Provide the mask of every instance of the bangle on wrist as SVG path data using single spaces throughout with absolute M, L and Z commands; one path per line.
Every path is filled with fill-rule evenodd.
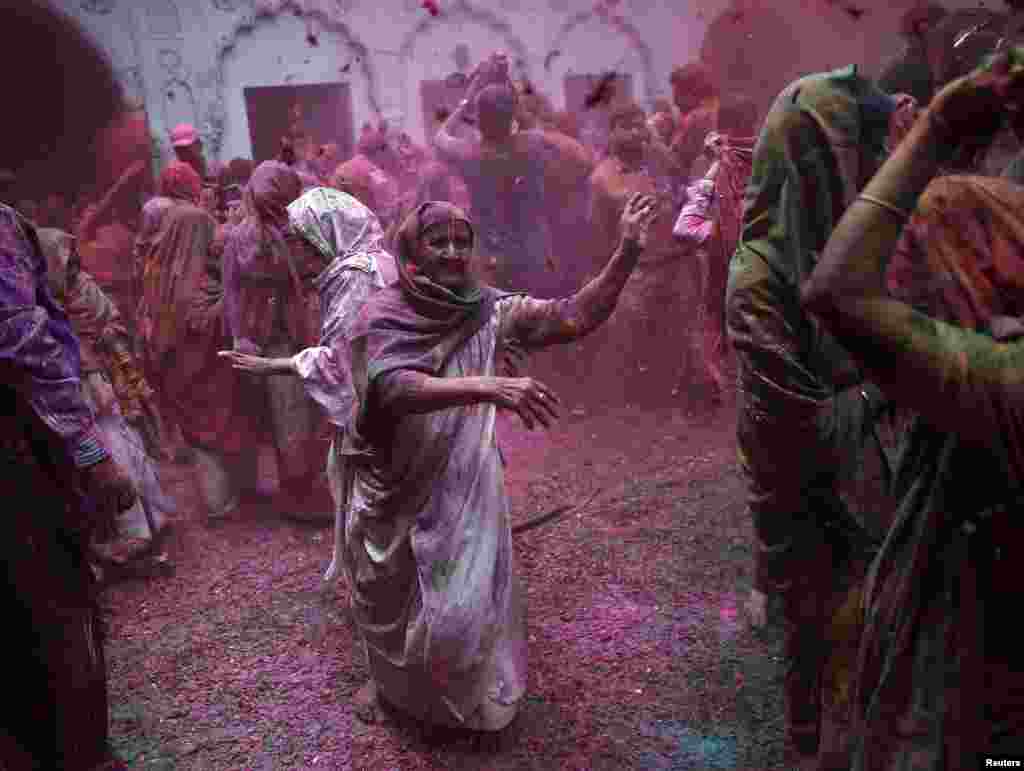
M 857 199 L 872 204 L 877 207 L 881 208 L 898 217 L 901 221 L 905 221 L 909 220 L 911 216 L 910 212 L 894 204 L 872 195 L 866 193 L 862 193 L 857 196 Z

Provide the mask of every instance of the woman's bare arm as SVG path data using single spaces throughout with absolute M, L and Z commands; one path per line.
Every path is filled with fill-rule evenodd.
M 539 424 L 548 428 L 558 416 L 559 399 L 556 394 L 545 385 L 531 378 L 513 378 L 488 376 L 466 377 L 437 377 L 411 370 L 400 370 L 380 376 L 374 387 L 378 405 L 396 418 L 479 404 L 492 404 L 518 412 L 528 430 Z
M 649 228 L 657 216 L 657 208 L 651 196 L 634 195 L 625 207 L 620 225 L 620 239 L 618 247 L 602 271 L 575 294 L 568 298 L 548 301 L 530 300 L 524 306 L 524 310 L 514 318 L 505 334 L 530 348 L 536 348 L 573 341 L 591 332 L 607 320 L 615 309 L 622 290 L 637 264 L 646 246 Z

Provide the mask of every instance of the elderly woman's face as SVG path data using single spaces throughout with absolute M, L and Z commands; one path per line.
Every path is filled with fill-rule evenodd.
M 417 271 L 437 284 L 453 291 L 458 291 L 465 287 L 470 279 L 470 263 L 473 245 L 473 236 L 468 224 L 460 220 L 451 220 L 432 225 L 426 229 L 419 239 L 418 257 L 416 264 Z

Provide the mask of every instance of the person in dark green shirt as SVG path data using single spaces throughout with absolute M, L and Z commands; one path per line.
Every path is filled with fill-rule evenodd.
M 854 771 L 950 771 L 977 768 L 981 757 L 1024 753 L 1024 664 L 1002 604 L 1019 593 L 1021 487 L 1024 476 L 1024 296 L 1020 278 L 1024 268 L 1024 194 L 998 178 L 937 176 L 955 154 L 969 155 L 985 148 L 1008 119 L 1019 133 L 1024 124 L 1019 107 L 1024 101 L 1024 48 L 1010 48 L 968 76 L 956 80 L 937 94 L 923 117 L 840 220 L 802 291 L 802 303 L 851 353 L 889 399 L 918 413 L 897 473 L 900 509 L 864 588 L 865 623 L 854 689 Z M 930 305 L 912 304 L 903 296 L 907 288 L 885 278 L 890 259 L 909 218 L 925 270 L 913 290 L 934 300 Z

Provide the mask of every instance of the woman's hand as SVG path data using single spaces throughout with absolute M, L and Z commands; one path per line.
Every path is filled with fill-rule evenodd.
M 960 147 L 960 155 L 971 154 L 988 145 L 1004 123 L 1008 114 L 1018 136 L 1024 135 L 1024 119 L 1021 108 L 1024 103 L 1024 49 L 1012 48 L 998 54 L 990 64 L 948 84 L 935 96 L 926 113 L 945 135 L 940 138 L 950 147 Z
M 542 383 L 529 377 L 519 378 L 495 377 L 493 381 L 492 401 L 501 408 L 517 412 L 527 429 L 531 430 L 538 424 L 549 429 L 552 424 L 559 416 L 558 408 L 562 402 L 552 390 Z
M 233 368 L 258 376 L 266 376 L 278 374 L 297 374 L 293 358 L 269 358 L 241 352 L 236 350 L 218 351 L 218 356 L 229 360 Z

